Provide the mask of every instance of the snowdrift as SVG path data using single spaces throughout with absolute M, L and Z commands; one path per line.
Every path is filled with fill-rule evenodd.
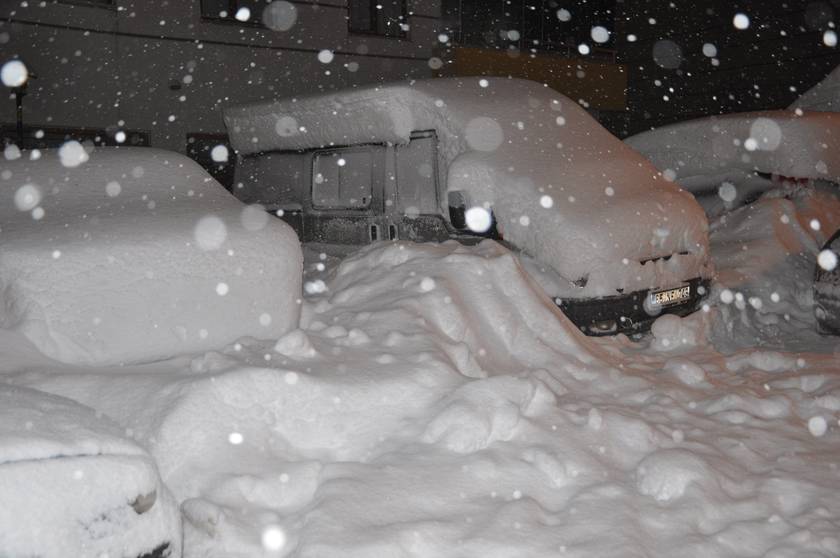
M 0 325 L 22 331 L 39 349 L 52 358 L 71 363 L 103 364 L 156 359 L 221 346 L 241 336 L 275 337 L 298 325 L 302 256 L 296 236 L 290 228 L 257 208 L 242 205 L 192 161 L 174 152 L 134 148 L 98 149 L 87 155 L 78 143 L 75 151 L 46 151 L 36 160 L 28 155 L 2 163 L 4 191 L 0 245 Z
M 249 339 L 200 356 L 167 375 L 141 369 L 120 375 L 17 373 L 13 381 L 77 398 L 118 419 L 149 447 L 185 514 L 185 556 L 215 557 L 273 555 L 309 557 L 338 556 L 599 556 L 834 556 L 840 551 L 835 527 L 840 516 L 836 464 L 840 386 L 834 357 L 748 349 L 725 356 L 709 346 L 705 333 L 707 314 L 659 319 L 649 349 L 617 339 L 596 341 L 581 335 L 531 283 L 507 251 L 490 241 L 479 246 L 390 244 L 375 245 L 342 263 L 325 292 L 305 302 L 300 328 L 271 341 Z
M 181 544 L 181 519 L 179 509 L 171 494 L 162 484 L 152 458 L 134 442 L 126 439 L 118 426 L 73 401 L 25 388 L 13 387 L 0 383 L 0 532 L 0 554 L 7 556 L 41 556 L 48 558 L 75 555 L 95 556 L 118 553 L 122 556 L 140 556 L 168 543 L 172 555 L 179 555 Z
M 702 210 L 689 195 L 664 178 L 644 158 L 611 135 L 573 101 L 534 82 L 512 79 L 456 79 L 452 78 L 370 87 L 310 97 L 228 108 L 224 117 L 233 146 L 242 154 L 276 150 L 302 150 L 326 146 L 371 143 L 408 143 L 412 131 L 435 130 L 439 139 L 440 169 L 445 169 L 447 190 L 468 192 L 472 205 L 492 207 L 505 239 L 558 272 L 566 282 L 566 291 L 575 280 L 580 286 L 569 296 L 586 297 L 667 285 L 673 279 L 649 260 L 672 256 L 669 270 L 681 280 L 708 274 L 706 224 Z M 447 207 L 440 208 L 443 215 L 448 215 Z

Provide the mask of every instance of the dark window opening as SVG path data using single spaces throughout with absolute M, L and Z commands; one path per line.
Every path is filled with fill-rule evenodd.
M 105 7 L 111 8 L 115 7 L 115 0 L 57 0 L 58 3 L 63 4 L 78 5 L 82 6 Z
M 378 148 L 358 147 L 316 152 L 312 160 L 312 196 L 313 206 L 317 209 L 343 209 L 364 210 L 371 205 L 374 167 L 374 155 Z
M 566 0 L 442 0 L 442 20 L 454 43 L 462 46 L 559 52 L 577 54 L 577 46 L 584 43 L 590 46 L 594 54 L 598 49 L 611 48 L 615 43 L 615 24 L 616 0 L 589 0 L 584 3 Z M 602 43 L 595 43 L 590 35 L 594 26 L 602 26 L 610 32 L 608 40 Z
M 349 28 L 351 33 L 369 34 L 395 38 L 403 38 L 407 36 L 408 26 L 406 0 L 349 0 L 348 4 L 349 10 Z
M 235 173 L 236 156 L 229 142 L 227 135 L 223 134 L 191 133 L 187 136 L 186 154 L 205 169 L 208 173 L 228 190 L 232 191 Z
M 22 143 L 18 135 L 16 124 L 1 124 L 0 129 L 0 135 L 3 145 L 15 144 L 22 149 L 37 149 L 58 148 L 67 141 L 74 140 L 96 146 L 139 146 L 146 147 L 151 145 L 150 132 L 139 130 L 123 130 L 115 128 L 102 129 L 98 128 L 91 128 L 24 126 Z

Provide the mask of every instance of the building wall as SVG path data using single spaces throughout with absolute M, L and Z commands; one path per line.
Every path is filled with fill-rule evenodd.
M 436 49 L 440 14 L 438 0 L 409 1 L 409 31 L 406 40 L 348 33 L 346 0 L 296 0 L 297 21 L 289 31 L 273 31 L 258 25 L 202 19 L 199 0 L 117 0 L 117 9 L 31 0 L 28 2 L 0 1 L 0 58 L 4 61 L 18 55 L 37 76 L 31 81 L 23 104 L 26 125 L 137 129 L 151 132 L 151 145 L 185 152 L 187 132 L 224 133 L 220 109 L 226 105 L 337 89 L 358 84 L 432 76 L 429 61 Z M 13 123 L 16 115 L 12 97 L 0 101 L 0 122 Z M 322 48 L 334 51 L 334 60 L 326 65 L 317 59 Z

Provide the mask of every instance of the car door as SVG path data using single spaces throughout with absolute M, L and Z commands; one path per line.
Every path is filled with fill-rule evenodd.
M 309 160 L 310 176 L 310 190 L 303 217 L 304 242 L 312 242 L 326 244 L 361 245 L 387 238 L 383 193 L 385 147 L 381 145 L 362 145 L 357 146 L 319 150 L 311 152 Z
M 396 146 L 394 150 L 395 202 L 388 207 L 388 239 L 404 239 L 419 242 L 441 242 L 450 238 L 450 232 L 441 214 L 440 203 L 440 181 L 437 152 L 437 137 L 434 131 L 419 131 L 413 132 L 408 144 Z

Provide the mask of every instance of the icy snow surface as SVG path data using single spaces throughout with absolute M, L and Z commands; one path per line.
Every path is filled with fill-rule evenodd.
M 25 152 L 18 159 L 2 161 L 2 231 L 0 235 L 0 325 L 20 330 L 48 356 L 67 362 L 100 364 L 148 360 L 216 347 L 244 335 L 277 336 L 298 325 L 302 254 L 293 230 L 278 220 L 249 220 L 250 211 L 189 159 L 173 152 L 139 148 L 100 148 L 90 153 L 78 142 L 68 142 L 59 151 Z
M 0 336 L 6 381 L 76 399 L 119 421 L 150 451 L 185 513 L 185 556 L 419 557 L 836 556 L 840 553 L 840 427 L 840 378 L 836 348 L 807 335 L 808 324 L 794 322 L 787 332 L 805 345 L 795 350 L 761 347 L 764 329 L 751 329 L 751 337 L 729 334 L 718 294 L 708 310 L 683 319 L 668 315 L 655 323 L 653 334 L 638 344 L 621 337 L 596 341 L 580 335 L 502 247 L 487 240 L 477 247 L 391 243 L 375 245 L 343 261 L 326 279 L 325 291 L 305 300 L 300 328 L 278 338 L 244 339 L 214 351 L 150 365 L 95 371 L 52 364 L 21 343 L 17 331 Z M 769 267 L 766 281 L 780 280 L 780 300 L 793 309 L 808 305 L 783 289 L 782 267 Z M 713 343 L 719 336 L 728 340 L 724 351 Z
M 478 79 L 453 78 L 415 81 L 225 109 L 225 119 L 233 146 L 242 153 L 276 150 L 299 150 L 334 145 L 374 143 L 408 143 L 411 131 L 435 130 L 439 139 L 440 168 L 445 169 L 447 190 L 468 192 L 473 206 L 493 207 L 503 237 L 559 274 L 565 282 L 563 290 L 552 294 L 581 297 L 607 295 L 669 285 L 707 273 L 707 222 L 693 198 L 660 175 L 648 161 L 614 137 L 572 100 L 535 82 L 512 79 L 490 79 L 484 88 Z M 685 252 L 666 261 L 639 262 Z M 575 280 L 586 286 L 570 288 Z

